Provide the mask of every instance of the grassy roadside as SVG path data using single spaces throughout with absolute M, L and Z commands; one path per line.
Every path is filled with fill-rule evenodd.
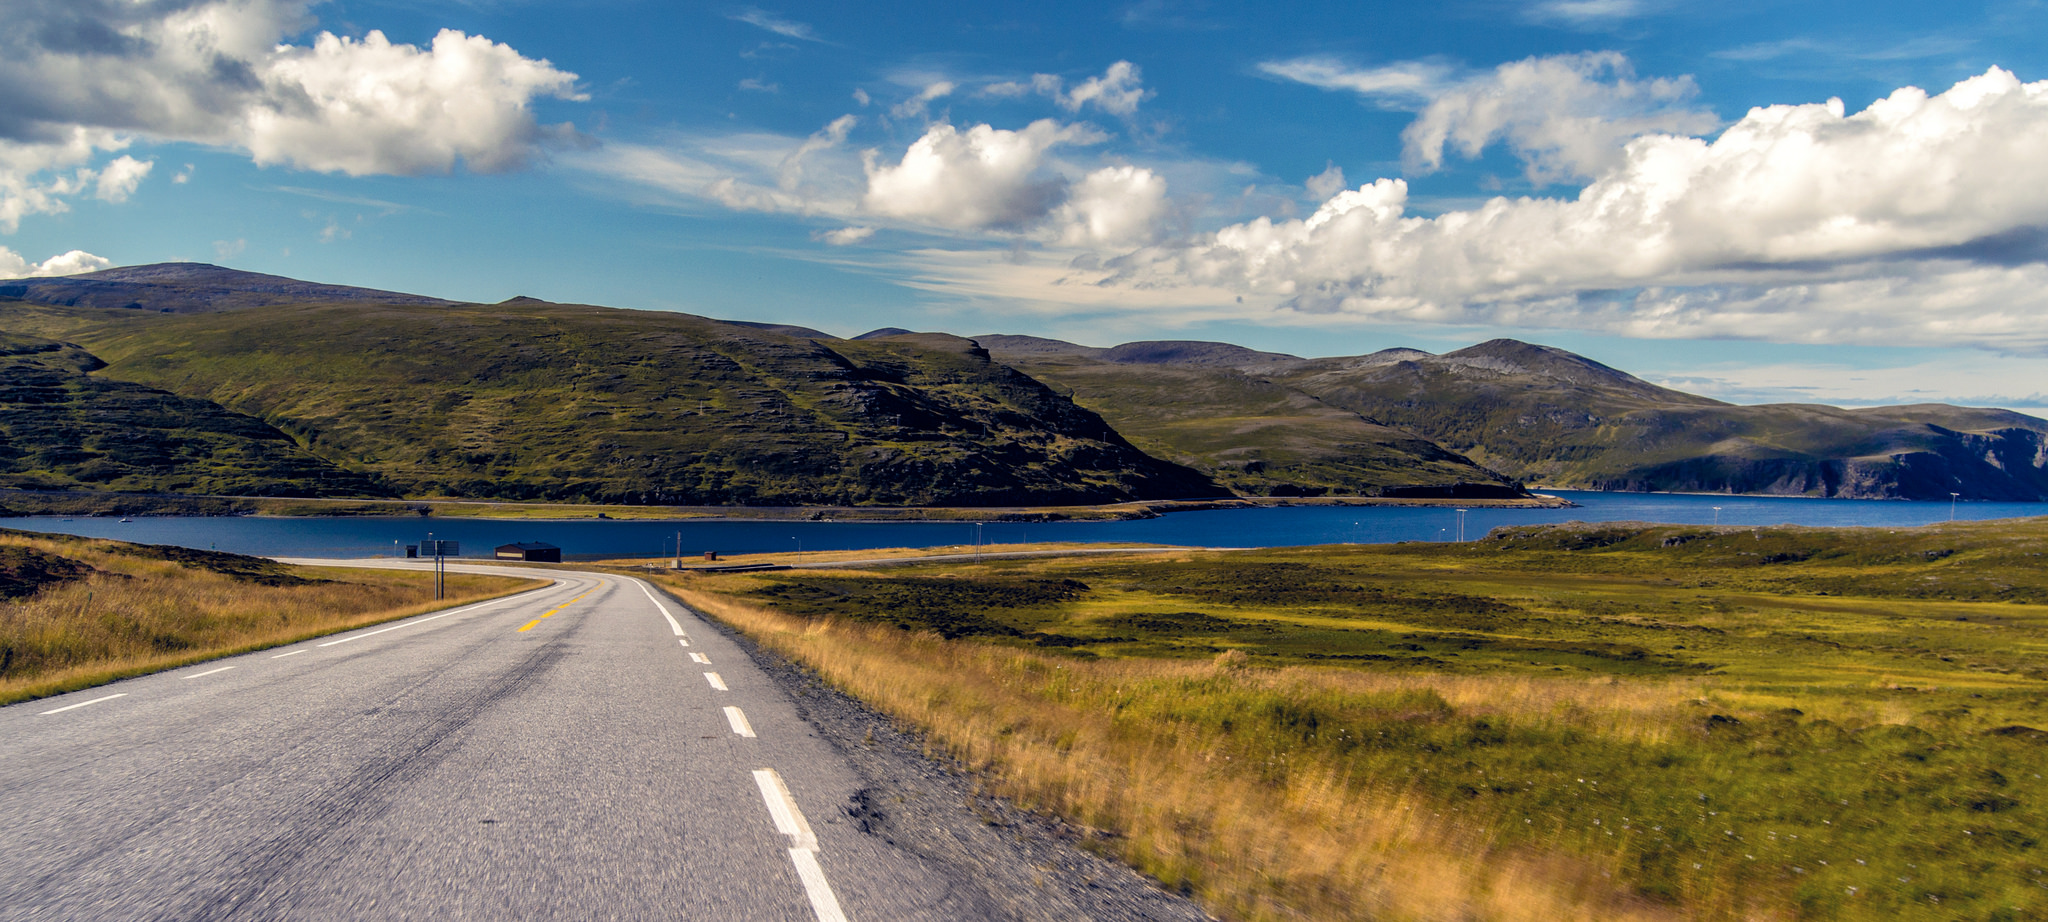
M 1893 530 L 1536 527 L 1470 545 L 1318 548 L 1119 559 L 1068 559 L 831 572 L 664 577 L 686 599 L 912 726 L 985 775 L 998 793 L 1104 831 L 1098 845 L 1233 919 L 2027 919 L 2048 913 L 2040 829 L 2048 818 L 2048 699 L 2048 521 Z
M 63 693 L 128 677 L 277 645 L 500 596 L 540 584 L 536 581 L 453 573 L 448 576 L 449 599 L 430 601 L 430 574 L 396 570 L 301 568 L 238 555 L 0 530 L 0 705 Z

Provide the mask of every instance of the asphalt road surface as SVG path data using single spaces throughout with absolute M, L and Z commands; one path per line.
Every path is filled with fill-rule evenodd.
M 843 806 L 867 795 L 845 756 L 801 717 L 795 702 L 726 637 L 641 581 L 606 574 L 517 570 L 557 581 L 530 593 L 0 708 L 0 919 L 522 919 L 949 920 L 987 917 L 958 872 L 862 831 Z

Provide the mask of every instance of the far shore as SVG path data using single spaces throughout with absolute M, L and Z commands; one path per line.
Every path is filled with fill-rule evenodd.
M 659 506 L 506 502 L 457 499 L 331 499 L 21 491 L 0 491 L 0 516 L 232 516 L 301 517 L 328 516 L 416 516 L 441 518 L 599 520 L 845 521 L 876 522 L 901 521 L 1025 522 L 1133 520 L 1176 512 L 1267 507 L 1324 506 L 1392 506 L 1490 508 L 1568 508 L 1577 505 L 1566 499 L 1538 493 L 1516 498 L 1429 498 L 1350 496 L 1292 497 L 1223 497 L 1211 499 L 1142 501 L 1103 505 L 967 507 L 805 506 Z

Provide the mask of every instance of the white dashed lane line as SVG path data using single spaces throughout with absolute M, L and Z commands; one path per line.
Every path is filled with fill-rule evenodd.
M 726 705 L 723 709 L 733 732 L 737 735 L 746 738 L 756 738 L 756 734 L 745 715 L 740 708 Z
M 705 678 L 712 688 L 722 692 L 730 690 L 719 674 L 714 672 L 709 672 L 704 674 Z
M 817 859 L 819 846 L 815 835 L 800 811 L 783 780 L 773 769 L 760 769 L 752 772 L 779 832 L 789 837 L 790 843 L 789 853 L 807 893 L 819 922 L 848 922 L 830 886 Z
M 690 655 L 693 661 L 699 664 L 710 665 L 710 661 L 708 657 L 700 653 L 695 652 L 691 652 Z
M 308 652 L 308 650 L 304 648 L 284 653 L 270 657 L 273 659 L 282 658 Z
M 126 693 L 116 693 L 98 698 L 61 707 L 40 713 L 38 716 L 46 716 L 85 707 L 94 704 L 126 696 Z
M 182 677 L 183 679 L 188 680 L 199 678 L 231 670 L 236 667 L 230 666 L 225 666 L 211 670 Z

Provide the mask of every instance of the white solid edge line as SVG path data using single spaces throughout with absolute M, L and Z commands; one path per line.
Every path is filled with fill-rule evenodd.
M 816 851 L 792 848 L 789 853 L 815 912 L 820 922 L 847 922 L 847 917 L 842 910 L 819 864 Z
M 714 689 L 722 692 L 730 690 L 722 678 L 715 672 L 708 672 L 704 674 L 707 681 Z
M 45 716 L 75 709 L 125 696 L 128 693 L 115 693 L 98 698 L 42 712 L 37 716 Z
M 674 635 L 679 637 L 684 634 L 683 629 L 666 607 L 660 601 L 651 590 L 643 581 L 635 579 L 634 582 L 653 603 L 668 622 L 672 629 Z
M 467 607 L 429 616 L 412 619 L 403 623 L 316 645 L 323 648 L 413 626 L 442 618 L 516 600 L 529 593 L 544 591 L 552 587 L 541 587 L 533 590 Z M 563 585 L 560 580 L 555 585 Z
M 727 706 L 723 709 L 733 732 L 737 735 L 746 738 L 757 738 L 756 734 L 745 715 L 740 708 L 733 706 Z
M 309 651 L 305 648 L 300 649 L 281 654 L 276 655 L 270 658 L 282 658 L 307 652 Z
M 211 670 L 181 677 L 187 680 L 194 679 L 223 672 L 235 668 L 232 666 L 225 666 Z
M 693 661 L 699 664 L 710 665 L 709 658 L 700 653 L 692 651 L 690 655 Z

